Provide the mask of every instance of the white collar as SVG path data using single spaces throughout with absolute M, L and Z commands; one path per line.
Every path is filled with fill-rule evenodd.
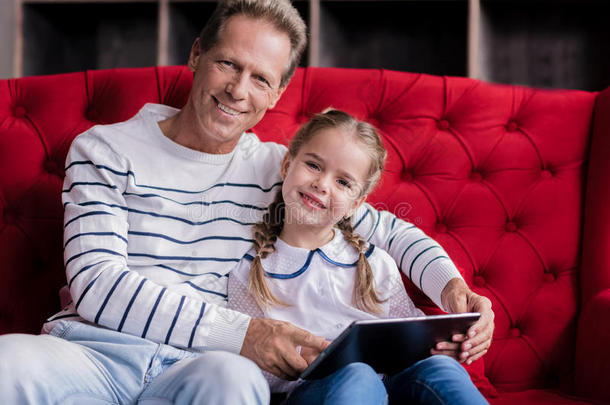
M 261 260 L 261 262 L 267 276 L 278 279 L 289 279 L 297 277 L 305 272 L 309 267 L 315 256 L 319 257 L 330 264 L 340 267 L 349 268 L 355 267 L 358 261 L 359 253 L 351 246 L 346 242 L 340 230 L 336 229 L 333 239 L 326 244 L 316 249 L 312 250 L 292 246 L 278 238 L 274 245 L 275 245 L 276 252 Z M 251 262 L 254 258 L 255 252 L 251 249 L 244 257 Z M 367 258 L 371 255 L 374 249 L 374 245 L 370 244 L 365 254 Z

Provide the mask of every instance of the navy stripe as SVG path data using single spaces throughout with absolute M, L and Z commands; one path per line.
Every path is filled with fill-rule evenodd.
M 228 277 L 228 274 L 223 275 L 219 273 L 214 272 L 196 273 L 189 273 L 181 271 L 166 265 L 156 265 L 156 267 L 158 267 L 166 269 L 182 275 L 191 276 L 192 276 L 213 275 L 219 278 L 224 277 Z
M 322 258 L 326 260 L 328 262 L 334 265 L 347 268 L 350 267 L 354 267 L 358 264 L 358 260 L 351 264 L 349 264 L 337 262 L 331 259 L 320 249 L 316 249 L 315 251 L 319 253 Z M 368 249 L 365 253 L 365 257 L 367 258 L 371 255 L 374 250 L 375 246 L 371 244 Z
M 105 183 L 97 182 L 73 182 L 68 189 L 64 189 L 63 188 L 62 193 L 69 193 L 76 186 L 84 186 L 82 185 L 89 186 L 99 186 L 108 188 L 113 189 L 118 189 L 118 187 L 114 185 L 110 185 Z
M 428 266 L 433 262 L 439 259 L 445 258 L 449 259 L 449 257 L 447 256 L 438 256 L 436 257 L 426 264 L 422 270 L 421 274 L 420 275 L 419 286 L 420 284 L 420 288 L 423 292 L 422 280 L 423 282 L 423 275 Z
M 255 188 L 260 190 L 264 192 L 268 192 L 272 190 L 276 187 L 281 185 L 283 182 L 278 182 L 272 185 L 268 188 L 265 188 L 257 184 L 251 184 L 233 183 L 228 182 L 224 183 L 220 183 L 213 185 L 206 189 L 198 191 L 192 191 L 188 190 L 176 189 L 154 186 L 135 184 L 137 187 L 147 188 L 155 190 L 165 191 L 188 194 L 201 194 L 218 187 L 232 187 L 251 188 Z
M 251 262 L 254 260 L 254 257 L 249 254 L 245 254 L 244 257 L 246 259 Z
M 127 172 L 121 172 L 104 165 L 98 165 L 89 160 L 85 161 L 74 161 L 69 165 L 65 168 L 65 172 L 73 166 L 80 165 L 91 165 L 99 169 L 107 170 L 117 175 L 124 176 L 126 176 L 134 173 L 130 171 L 126 173 Z
M 184 203 L 158 194 L 142 194 L 126 192 L 122 194 L 125 196 L 134 196 L 144 198 L 159 198 L 165 200 L 170 201 L 177 204 L 185 206 L 194 205 L 198 205 L 207 206 L 221 204 L 229 204 L 234 205 L 240 207 L 258 210 L 266 211 L 268 207 L 264 206 L 264 207 L 247 204 L 239 203 L 234 201 L 228 200 L 210 201 L 212 202 L 198 201 L 188 202 Z
M 104 253 L 108 253 L 114 255 L 123 257 L 123 255 L 117 252 L 107 249 L 103 249 L 99 248 L 101 249 L 94 249 L 82 252 L 73 256 L 66 261 L 65 265 L 67 266 L 71 261 L 76 259 L 79 257 L 89 253 L 98 253 L 96 252 Z
M 228 262 L 238 262 L 241 260 L 238 258 L 228 258 L 206 257 L 199 257 L 177 256 L 159 256 L 142 253 L 127 253 L 131 257 L 145 257 L 162 260 L 170 260 L 193 261 L 205 261 Z
M 194 191 L 179 189 L 175 189 L 156 186 L 144 185 L 138 184 L 136 180 L 135 173 L 131 171 L 124 172 L 113 169 L 107 166 L 95 164 L 91 161 L 74 161 L 66 167 L 65 171 L 76 165 L 91 165 L 99 169 L 106 170 L 111 172 L 117 175 L 126 177 L 129 176 L 133 177 L 134 183 L 137 187 L 147 188 L 157 190 L 168 191 L 189 194 L 197 194 L 206 192 L 214 188 L 221 187 L 238 187 L 257 188 L 264 192 L 268 192 L 283 183 L 281 181 L 274 184 L 267 188 L 265 188 L 257 184 L 247 183 L 236 183 L 228 182 L 215 184 L 206 189 L 198 191 Z
M 127 239 L 120 235 L 114 232 L 88 232 L 84 233 L 80 233 L 73 236 L 65 242 L 64 248 L 73 240 L 80 237 L 85 236 L 115 236 L 117 237 L 126 243 L 128 242 Z
M 392 221 L 390 230 L 393 230 L 394 227 L 397 219 L 397 217 L 394 217 L 393 221 Z
M 131 213 L 135 213 L 145 215 L 161 218 L 165 218 L 180 221 L 194 226 L 203 225 L 213 222 L 224 220 L 234 222 L 239 224 L 244 225 L 250 226 L 256 224 L 253 222 L 244 222 L 228 217 L 223 217 L 215 218 L 210 220 L 199 222 L 195 222 L 187 220 L 183 218 L 172 216 L 159 214 L 154 212 L 145 211 L 134 209 L 119 205 L 115 204 L 110 204 L 98 201 L 92 201 L 88 202 L 77 204 L 81 206 L 97 205 L 101 205 L 106 206 L 112 208 L 118 208 Z
M 392 237 L 389 242 L 386 250 L 389 251 L 394 240 L 396 236 L 400 236 L 397 234 Z M 402 232 L 415 228 L 415 225 L 412 225 L 408 227 Z M 394 224 L 397 218 L 394 218 L 393 222 L 392 223 L 392 229 L 394 226 Z
M 428 237 L 425 237 L 414 242 L 406 248 L 401 257 L 399 268 L 403 269 L 402 268 L 403 260 L 406 253 L 410 248 L 421 241 L 429 239 Z
M 135 231 L 129 231 L 128 234 L 133 235 L 150 237 L 161 238 L 175 243 L 184 245 L 196 243 L 209 240 L 225 240 L 242 241 L 250 243 L 254 243 L 254 240 L 241 237 L 221 236 L 214 236 L 204 237 L 190 241 L 184 241 L 173 238 L 163 234 Z
M 227 295 L 216 291 L 204 289 L 205 288 L 200 287 L 193 283 L 189 281 L 184 282 L 184 283 L 198 290 L 203 292 L 212 294 L 220 296 L 224 298 L 227 298 Z
M 381 213 L 378 211 L 377 212 L 378 215 L 376 223 L 372 232 L 370 236 L 367 240 L 367 242 L 369 242 L 375 233 L 379 225 L 381 217 Z
M 189 338 L 188 348 L 191 348 L 193 343 L 194 338 L 196 331 L 204 313 L 205 306 L 206 306 L 205 302 L 202 302 L 200 313 L 198 318 L 193 328 L 190 339 Z
M 100 274 L 93 280 L 89 283 L 89 284 L 84 290 L 77 302 L 75 306 L 75 309 L 78 310 L 78 308 L 80 305 L 80 304 L 87 293 L 100 276 L 102 274 Z
M 388 252 L 391 248 L 391 246 L 396 236 L 395 234 L 390 240 L 387 247 L 387 250 Z
M 169 344 L 169 342 L 171 335 L 176 323 L 186 297 L 182 295 L 179 305 L 169 330 L 165 340 L 165 344 Z
M 422 255 L 427 251 L 431 250 L 432 249 L 441 249 L 441 247 L 437 245 L 426 248 L 422 251 L 415 257 L 411 263 L 409 271 L 409 279 L 412 280 L 411 275 L 412 277 L 412 271 L 415 261 Z
M 76 277 L 82 273 L 83 272 L 99 264 L 103 263 L 103 261 L 100 261 L 86 266 L 84 267 L 76 274 L 71 278 L 68 284 L 69 289 L 70 288 L 72 283 Z
M 89 216 L 98 215 L 112 215 L 114 216 L 115 214 L 104 211 L 93 211 L 78 216 L 73 218 L 67 222 L 64 226 L 65 229 L 70 223 L 71 223 L 81 218 Z
M 279 279 L 289 279 L 297 277 L 307 270 L 311 261 L 315 251 L 310 251 L 307 259 L 306 262 L 301 269 L 291 274 L 270 273 L 270 272 L 265 271 L 265 274 L 269 277 Z
M 370 212 L 368 208 L 367 207 L 367 211 L 365 213 L 356 224 L 353 228 L 356 229 L 362 222 L 365 218 Z
M 147 332 L 154 315 L 161 299 L 164 294 L 167 288 L 163 288 L 158 296 L 156 301 L 153 307 L 146 324 L 141 337 L 145 338 Z
M 46 321 L 47 323 L 50 322 L 61 319 L 74 317 L 78 317 L 81 316 L 77 313 L 73 314 L 71 314 L 59 315 L 51 318 Z
M 138 295 L 144 284 L 147 280 L 143 279 L 138 286 L 130 301 L 127 306 L 117 330 L 120 332 L 122 329 L 125 321 L 135 300 Z
M 113 293 L 120 282 L 123 278 L 128 272 L 129 271 L 124 271 L 117 279 L 112 287 L 108 293 L 95 318 L 94 322 L 99 324 L 99 319 L 104 309 Z

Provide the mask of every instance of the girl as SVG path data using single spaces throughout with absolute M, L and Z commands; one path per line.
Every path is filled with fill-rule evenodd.
M 229 307 L 256 317 L 266 317 L 290 322 L 317 335 L 332 340 L 354 320 L 416 316 L 424 315 L 406 295 L 399 271 L 394 261 L 386 252 L 371 245 L 354 232 L 351 217 L 375 186 L 381 176 L 387 152 L 373 127 L 337 110 L 330 110 L 315 116 L 297 132 L 282 163 L 281 170 L 284 185 L 261 222 L 254 226 L 254 247 L 229 275 Z M 321 380 L 307 381 L 285 381 L 265 372 L 272 392 L 290 392 L 287 404 L 334 403 L 385 404 L 388 394 L 391 401 L 427 403 L 486 403 L 458 362 L 446 356 L 433 356 L 394 376 L 381 378 L 367 364 L 354 363 Z

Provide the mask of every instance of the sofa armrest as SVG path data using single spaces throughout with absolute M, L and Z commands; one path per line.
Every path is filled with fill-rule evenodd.
M 574 380 L 576 394 L 604 401 L 610 401 L 610 392 L 608 378 L 610 374 L 610 321 L 610 289 L 606 289 L 595 296 L 583 310 L 578 326 L 575 363 L 575 376 Z

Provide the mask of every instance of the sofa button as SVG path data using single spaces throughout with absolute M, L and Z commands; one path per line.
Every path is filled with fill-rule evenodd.
M 12 211 L 6 210 L 5 211 L 3 217 L 5 223 L 11 225 L 17 224 L 16 223 L 16 217 L 13 213 Z
M 403 170 L 401 177 L 403 181 L 408 182 L 412 182 L 414 179 L 414 175 L 410 172 L 405 170 L 404 172 Z
M 58 165 L 55 161 L 51 160 L 46 160 L 43 165 L 43 169 L 48 173 L 53 174 L 57 174 L 59 170 L 58 171 L 59 167 Z
M 27 111 L 25 107 L 21 106 L 16 106 L 13 111 L 14 115 L 19 118 L 22 118 L 26 115 Z
M 447 232 L 448 229 L 446 224 L 440 222 L 436 224 L 435 229 L 437 233 L 443 233 Z
M 450 128 L 450 123 L 448 120 L 444 119 L 443 119 L 438 122 L 437 127 L 442 130 L 446 130 Z
M 547 282 L 552 282 L 556 281 L 556 276 L 552 273 L 545 273 L 544 276 L 544 280 Z
M 521 333 L 520 329 L 516 328 L 512 328 L 509 333 L 511 337 L 520 337 L 521 335 Z
M 545 179 L 549 179 L 553 177 L 553 175 L 551 171 L 547 169 L 543 169 L 541 172 L 541 178 Z
M 86 113 L 86 118 L 90 121 L 95 122 L 99 122 L 99 113 L 92 107 L 88 109 Z
M 475 276 L 473 280 L 474 285 L 478 287 L 484 287 L 486 283 L 484 278 L 481 276 Z
M 516 223 L 512 221 L 510 221 L 506 223 L 505 228 L 507 232 L 513 232 L 517 231 L 518 228 Z
M 509 121 L 505 128 L 510 132 L 512 132 L 516 131 L 519 127 L 518 123 L 516 121 L 513 120 Z
M 479 172 L 477 171 L 473 171 L 470 175 L 470 180 L 474 182 L 478 182 L 482 180 L 483 179 L 483 175 Z

